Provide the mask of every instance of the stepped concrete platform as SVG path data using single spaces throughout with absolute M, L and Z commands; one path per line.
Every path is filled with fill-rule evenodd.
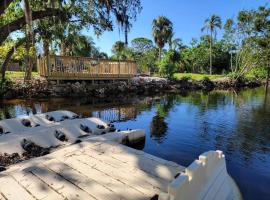
M 109 123 L 96 118 L 81 118 L 74 113 L 67 111 L 56 111 L 48 113 L 0 121 L 0 154 L 11 153 L 23 154 L 33 143 L 43 148 L 51 148 L 52 152 L 44 156 L 21 162 L 10 166 L 4 171 L 0 172 L 0 200 L 102 200 L 142 200 L 146 199 L 159 200 L 241 200 L 241 195 L 237 186 L 227 172 L 224 154 L 220 151 L 209 151 L 204 153 L 187 167 L 153 156 L 142 151 L 131 148 L 122 144 L 131 144 L 145 139 L 145 132 L 141 130 L 111 131 L 116 129 Z M 65 134 L 65 140 L 60 140 L 57 133 Z M 23 144 L 22 141 L 30 141 Z

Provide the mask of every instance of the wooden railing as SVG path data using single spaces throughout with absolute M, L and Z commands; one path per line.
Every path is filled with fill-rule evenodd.
M 106 110 L 92 112 L 92 116 L 95 117 L 105 120 L 109 122 L 116 122 L 125 121 L 133 119 L 135 119 L 137 114 L 137 110 L 136 107 L 132 107 L 133 106 L 129 107 L 120 107 L 109 109 L 104 109 Z
M 137 64 L 133 61 L 120 61 L 99 59 L 95 59 L 84 57 L 55 56 L 49 56 L 48 60 L 44 57 L 39 58 L 37 63 L 40 75 L 49 78 L 47 79 L 66 80 L 85 80 L 104 79 L 102 80 L 109 79 L 127 79 L 133 77 L 137 72 Z

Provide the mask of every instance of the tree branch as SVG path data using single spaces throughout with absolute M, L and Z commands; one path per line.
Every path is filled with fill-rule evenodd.
M 0 5 L 0 15 L 4 13 L 5 10 L 10 4 L 13 0 L 1 0 Z
M 2 45 L 3 41 L 8 37 L 11 32 L 18 30 L 24 27 L 26 24 L 25 16 L 22 17 L 12 22 L 1 27 L 0 28 L 0 45 Z M 38 11 L 33 11 L 32 14 L 32 18 L 33 22 L 35 20 L 53 16 L 57 16 L 64 19 L 67 17 L 67 13 L 62 10 L 58 9 L 48 8 L 47 9 Z
M 3 81 L 5 77 L 5 73 L 7 69 L 7 67 L 13 54 L 15 50 L 16 49 L 23 44 L 26 40 L 26 38 L 22 38 L 20 39 L 19 39 L 15 45 L 10 48 L 6 56 L 5 55 L 5 59 L 1 66 L 1 75 Z

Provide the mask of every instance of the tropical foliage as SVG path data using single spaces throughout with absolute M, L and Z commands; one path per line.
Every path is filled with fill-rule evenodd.
M 159 63 L 159 70 L 160 74 L 167 78 L 172 79 L 177 69 L 177 65 L 180 59 L 180 55 L 177 51 L 171 50 L 169 50 L 164 57 L 163 57 Z
M 222 27 L 221 18 L 217 15 L 213 15 L 206 19 L 203 25 L 202 31 L 208 31 L 199 38 L 193 38 L 189 45 L 183 45 L 181 38 L 174 38 L 173 24 L 169 19 L 163 16 L 157 18 L 153 20 L 152 29 L 153 40 L 146 38 L 136 38 L 132 40 L 130 47 L 124 47 L 122 54 L 128 53 L 128 56 L 122 56 L 122 58 L 126 57 L 134 59 L 137 63 L 141 71 L 146 71 L 154 73 L 159 73 L 167 77 L 172 78 L 173 72 L 208 74 L 220 74 L 224 75 L 228 74 L 236 79 L 245 76 L 251 76 L 261 78 L 266 77 L 268 72 L 270 60 L 270 7 L 260 7 L 256 10 L 246 10 L 240 11 L 235 19 L 231 18 L 227 19 Z M 217 31 L 223 27 L 223 35 L 218 40 Z M 171 61 L 172 52 L 177 52 L 177 60 Z M 165 49 L 167 43 L 169 48 Z
M 221 18 L 217 15 L 212 15 L 211 17 L 206 19 L 204 25 L 202 29 L 202 31 L 206 30 L 210 31 L 210 42 L 209 40 L 210 48 L 210 74 L 212 74 L 212 50 L 213 42 L 216 37 L 216 28 L 222 29 L 221 28 L 222 24 L 221 22 Z M 214 35 L 214 39 L 213 37 Z
M 236 79 L 245 76 L 264 78 L 269 74 L 270 60 L 270 6 L 263 6 L 256 9 L 240 11 L 236 17 L 222 20 L 218 15 L 212 15 L 202 23 L 202 36 L 198 38 L 193 38 L 190 43 L 183 43 L 174 30 L 172 21 L 163 15 L 152 20 L 152 38 L 139 37 L 133 39 L 128 46 L 128 33 L 142 8 L 140 0 L 85 0 L 79 1 L 67 0 L 5 0 L 0 2 L 0 59 L 2 76 L 4 77 L 7 65 L 11 59 L 25 64 L 29 75 L 32 70 L 32 60 L 39 54 L 46 56 L 50 54 L 57 54 L 75 56 L 86 56 L 98 58 L 108 58 L 107 54 L 99 51 L 92 39 L 83 31 L 91 27 L 98 36 L 105 31 L 112 30 L 115 22 L 125 35 L 125 41 L 118 41 L 113 45 L 111 59 L 131 59 L 137 62 L 140 72 L 158 73 L 169 78 L 173 78 L 173 73 L 190 73 L 230 75 Z M 219 29 L 224 29 L 218 35 Z
M 0 45 L 5 46 L 10 39 L 14 45 L 9 48 L 4 56 L 0 58 L 2 66 L 1 67 L 2 76 L 4 77 L 7 65 L 10 60 L 14 58 L 13 54 L 20 45 L 25 48 L 24 60 L 26 61 L 27 80 L 31 78 L 31 73 L 33 65 L 34 56 L 38 54 L 36 47 L 43 43 L 43 52 L 46 57 L 55 51 L 59 52 L 63 55 L 78 55 L 105 57 L 104 53 L 99 54 L 98 50 L 94 45 L 91 39 L 82 33 L 83 29 L 93 28 L 94 32 L 98 35 L 105 31 L 110 31 L 113 29 L 114 21 L 123 26 L 128 30 L 131 26 L 131 22 L 135 20 L 137 14 L 141 9 L 141 4 L 140 0 L 82 0 L 78 1 L 70 0 L 11 0 L 2 0 L 0 3 Z M 14 37 L 15 31 L 20 36 Z
M 173 35 L 173 25 L 171 21 L 167 18 L 164 16 L 159 16 L 158 18 L 153 20 L 152 31 L 153 37 L 156 44 L 159 50 L 159 61 L 161 58 L 161 52 L 166 43 L 170 43 Z

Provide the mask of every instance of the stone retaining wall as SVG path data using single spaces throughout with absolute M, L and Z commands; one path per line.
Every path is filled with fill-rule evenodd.
M 185 92 L 195 90 L 204 90 L 209 91 L 215 89 L 243 88 L 246 87 L 257 87 L 263 84 L 262 82 L 254 80 L 255 81 L 233 81 L 227 78 L 217 79 L 213 81 L 208 80 L 198 81 L 187 79 L 183 79 L 176 81 L 169 81 L 163 78 L 151 77 L 136 77 L 128 81 L 124 81 L 106 82 L 102 81 L 94 83 L 90 81 L 89 82 L 83 81 L 55 83 L 55 81 L 47 82 L 46 79 L 36 78 L 31 83 L 25 83 L 21 80 L 17 80 L 16 82 L 5 87 L 2 91 L 2 96 L 6 98 L 17 98 L 21 97 L 26 98 L 60 97 L 85 97 L 89 96 L 100 97 L 106 97 L 130 94 L 145 95 L 156 94 L 164 92 Z

